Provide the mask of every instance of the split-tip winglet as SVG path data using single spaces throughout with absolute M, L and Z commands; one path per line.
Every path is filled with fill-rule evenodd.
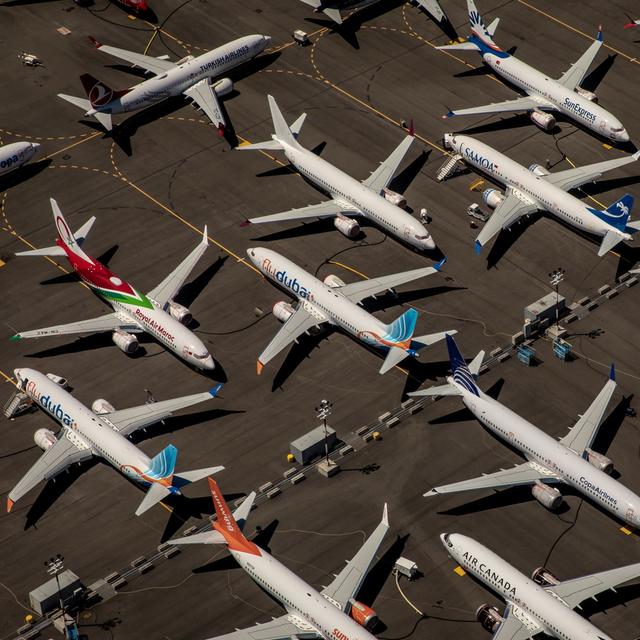
M 610 380 L 615 381 L 615 365 L 613 362 L 611 365 L 609 377 Z
M 15 334 L 8 339 L 11 341 L 17 341 L 21 339 L 22 338 L 21 334 Z
M 382 524 L 383 524 L 388 527 L 389 526 L 388 513 L 388 506 L 386 502 L 385 502 L 383 507 Z
M 257 375 L 260 375 L 264 365 L 258 360 L 257 359 L 256 368 Z
M 96 48 L 100 48 L 102 45 L 102 43 L 98 41 L 98 40 L 91 36 L 88 36 L 89 39 Z
M 14 501 L 9 498 L 7 498 L 7 513 L 10 513 L 14 505 Z
M 212 397 L 216 397 L 218 393 L 219 393 L 223 386 L 223 383 L 219 383 L 214 387 L 209 390 L 209 392 Z
M 423 497 L 429 497 L 437 494 L 438 492 L 434 489 L 431 490 L 423 494 Z
M 410 121 L 408 131 L 408 135 L 412 136 L 412 138 L 415 134 L 415 131 L 413 119 L 410 119 Z
M 482 247 L 482 244 L 478 241 L 476 241 L 474 247 L 476 255 L 480 255 Z
M 634 153 L 632 157 L 636 160 L 640 159 L 640 150 Z
M 598 28 L 597 40 L 601 42 L 603 41 L 602 25 L 599 25 Z
M 447 259 L 446 256 L 444 258 L 437 263 L 432 267 L 438 271 L 440 271 L 441 270 Z
M 248 219 L 246 219 L 242 222 L 241 222 L 239 226 L 241 227 L 245 227 L 250 225 L 251 223 L 252 222 Z

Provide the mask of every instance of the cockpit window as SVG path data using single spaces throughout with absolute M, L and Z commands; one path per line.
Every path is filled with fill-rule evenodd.
M 612 132 L 618 133 L 616 132 L 621 132 L 625 129 L 622 127 L 612 127 Z
M 416 239 L 421 240 L 425 240 L 430 238 L 430 235 L 415 235 Z
M 195 352 L 192 354 L 195 358 L 203 360 L 207 358 L 209 354 L 207 352 L 201 353 L 195 353 Z
M 450 534 L 445 534 L 443 537 L 444 540 L 448 547 L 453 547 L 453 545 L 450 540 Z

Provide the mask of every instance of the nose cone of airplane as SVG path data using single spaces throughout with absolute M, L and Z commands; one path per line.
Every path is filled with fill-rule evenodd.
M 258 263 L 260 259 L 258 253 L 259 255 L 259 250 L 256 248 L 247 248 L 246 252 L 251 261 L 255 264 L 257 264 Z
M 442 543 L 446 548 L 451 548 L 452 544 L 450 540 L 451 534 L 447 533 L 441 533 L 439 537 Z
M 453 143 L 452 143 L 454 136 L 454 134 L 450 133 L 445 133 L 443 136 L 443 143 L 446 149 L 452 149 L 453 147 Z
M 617 141 L 622 142 L 627 142 L 631 139 L 625 128 L 621 132 L 617 133 L 616 138 Z
M 15 377 L 18 381 L 19 382 L 23 379 L 22 372 L 23 370 L 20 368 L 16 368 L 13 372 Z
M 263 36 L 264 48 L 266 48 L 270 46 L 272 40 L 270 36 L 264 35 Z
M 38 155 L 41 151 L 41 145 L 37 143 L 31 143 L 32 156 L 32 158 Z
M 436 248 L 435 242 L 431 236 L 428 237 L 421 240 L 421 248 L 424 250 L 432 250 Z
M 215 367 L 215 363 L 213 357 L 209 354 L 207 358 L 201 362 L 201 367 L 202 369 L 212 371 Z

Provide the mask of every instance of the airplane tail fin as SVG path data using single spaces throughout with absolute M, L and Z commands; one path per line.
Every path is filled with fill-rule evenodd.
M 389 349 L 384 361 L 379 371 L 380 374 L 384 374 L 404 359 L 411 355 L 416 356 L 418 351 L 410 349 L 413 335 L 418 317 L 418 313 L 416 309 L 410 308 L 394 321 L 386 326 L 386 333 L 381 340 L 381 344 Z
M 474 375 L 478 374 L 471 371 L 471 367 L 477 372 L 480 368 L 484 353 L 480 351 L 469 367 L 460 352 L 455 341 L 451 336 L 447 335 L 446 339 L 453 379 L 457 383 L 468 391 L 475 395 L 479 395 L 479 389 L 476 384 Z
M 493 36 L 499 23 L 499 19 L 495 19 L 487 28 L 480 13 L 476 7 L 474 0 L 467 0 L 468 15 L 472 34 L 481 40 L 485 44 L 490 47 L 495 49 L 499 49 L 493 40 Z
M 625 232 L 634 202 L 634 197 L 629 194 L 625 194 L 622 198 L 611 204 L 606 210 L 590 209 L 598 218 L 620 231 Z

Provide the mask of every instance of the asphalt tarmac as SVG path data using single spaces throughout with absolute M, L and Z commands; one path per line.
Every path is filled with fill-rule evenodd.
M 523 308 L 550 291 L 548 273 L 559 266 L 567 271 L 560 291 L 571 304 L 635 266 L 639 252 L 631 243 L 598 259 L 596 242 L 544 215 L 516 228 L 478 258 L 466 206 L 482 197 L 469 187 L 479 177 L 469 172 L 439 183 L 434 178 L 444 159 L 442 133 L 465 130 L 527 166 L 537 161 L 558 170 L 616 157 L 627 150 L 606 148 L 594 135 L 562 120 L 552 134 L 539 131 L 526 116 L 442 119 L 447 110 L 515 98 L 515 92 L 492 76 L 471 71 L 481 64 L 476 54 L 434 50 L 449 39 L 427 16 L 408 4 L 384 2 L 351 17 L 340 31 L 301 2 L 248 0 L 232 10 L 224 1 L 152 2 L 157 21 L 131 20 L 121 8 L 104 0 L 85 10 L 68 0 L 5 0 L 0 6 L 4 99 L 0 111 L 0 143 L 29 139 L 42 144 L 42 160 L 0 179 L 0 270 L 4 334 L 98 316 L 109 310 L 85 288 L 66 276 L 67 262 L 13 256 L 16 251 L 51 245 L 55 236 L 48 199 L 54 196 L 74 229 L 92 215 L 98 217 L 84 248 L 142 291 L 151 290 L 196 244 L 206 223 L 212 245 L 193 273 L 189 305 L 218 366 L 210 378 L 193 371 L 150 339 L 135 358 L 119 352 L 108 335 L 0 342 L 0 368 L 9 398 L 13 368 L 27 366 L 69 378 L 75 396 L 87 404 L 102 396 L 118 409 L 144 403 L 148 388 L 158 400 L 198 392 L 224 380 L 222 397 L 147 430 L 139 446 L 152 456 L 171 442 L 179 449 L 178 470 L 224 464 L 217 480 L 231 499 L 283 477 L 289 442 L 317 425 L 314 408 L 324 396 L 334 403 L 330 422 L 343 440 L 405 399 L 405 392 L 442 381 L 448 366 L 445 346 L 435 344 L 416 361 L 380 376 L 381 357 L 338 332 L 303 340 L 291 353 L 272 360 L 257 378 L 254 361 L 280 326 L 270 310 L 284 296 L 245 261 L 248 246 L 271 247 L 322 278 L 331 272 L 348 281 L 416 268 L 447 255 L 444 272 L 403 288 L 398 299 L 383 297 L 369 307 L 389 322 L 413 304 L 420 312 L 418 334 L 455 328 L 465 356 L 509 345 L 523 323 Z M 488 638 L 474 616 L 478 605 L 499 600 L 470 578 L 458 576 L 437 535 L 447 530 L 477 537 L 527 574 L 542 564 L 562 579 L 640 561 L 639 538 L 587 500 L 566 490 L 566 509 L 550 514 L 526 490 L 423 498 L 426 489 L 518 463 L 520 458 L 470 419 L 436 420 L 461 409 L 455 397 L 436 402 L 370 444 L 359 441 L 330 481 L 315 474 L 254 510 L 250 523 L 274 533 L 268 544 L 274 554 L 317 588 L 327 583 L 378 522 L 386 500 L 392 529 L 366 593 L 384 623 L 379 638 Z M 152 551 L 164 540 L 205 519 L 212 510 L 204 482 L 186 488 L 187 500 L 134 517 L 144 492 L 99 461 L 34 490 L 1 517 L 0 639 L 14 637 L 28 611 L 28 592 L 47 579 L 42 561 L 59 552 L 87 586 Z M 567 328 L 576 359 L 567 363 L 554 359 L 549 341 L 536 340 L 537 365 L 528 368 L 511 357 L 480 378 L 484 390 L 503 380 L 500 400 L 547 432 L 561 437 L 598 393 L 614 360 L 620 383 L 599 441 L 626 485 L 640 491 L 639 419 L 623 416 L 639 390 L 637 327 L 639 288 L 630 287 Z M 370 225 L 356 241 L 340 235 L 330 222 L 240 226 L 244 219 L 322 201 L 326 197 L 283 166 L 282 156 L 231 150 L 235 141 L 264 141 L 273 133 L 265 94 L 274 95 L 288 121 L 308 113 L 299 141 L 362 180 L 403 140 L 401 121 L 414 122 L 416 137 L 397 182 L 415 213 L 426 206 L 438 251 L 422 257 Z M 92 638 L 210 638 L 283 613 L 243 572 L 224 561 L 197 574 L 192 571 L 226 555 L 219 548 L 188 548 L 122 588 L 116 597 L 80 613 L 81 632 Z M 236 91 L 223 101 L 232 130 L 224 140 L 201 114 L 179 99 L 138 114 L 115 116 L 121 132 L 113 139 L 56 93 L 83 95 L 79 74 L 87 72 L 119 90 L 140 79 L 92 46 L 86 36 L 127 49 L 180 59 L 250 33 L 270 34 L 272 49 L 248 68 L 233 74 Z M 597 88 L 601 103 L 617 115 L 637 141 L 637 34 L 622 27 L 631 2 L 479 1 L 485 19 L 502 18 L 495 38 L 504 48 L 517 47 L 516 56 L 557 77 L 584 52 L 602 23 L 606 42 L 593 67 L 607 72 Z M 0 499 L 4 498 L 40 454 L 31 437 L 39 427 L 57 428 L 42 412 L 2 419 Z M 594 623 L 614 638 L 636 638 L 640 624 L 640 587 L 627 587 L 584 608 Z M 588 188 L 589 195 L 606 206 L 636 188 L 639 170 L 631 164 Z M 406 602 L 385 562 L 400 554 L 416 561 L 424 576 L 414 582 L 400 581 Z M 460 36 L 468 34 L 464 2 L 442 2 Z M 31 70 L 17 60 L 20 50 L 37 54 L 45 65 Z M 290 35 L 298 27 L 312 34 L 310 47 L 296 47 Z

